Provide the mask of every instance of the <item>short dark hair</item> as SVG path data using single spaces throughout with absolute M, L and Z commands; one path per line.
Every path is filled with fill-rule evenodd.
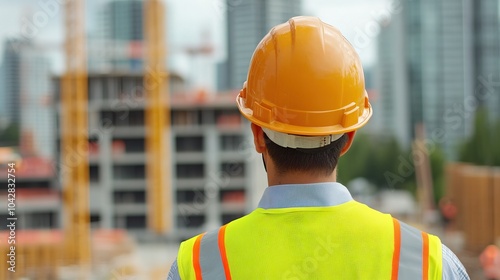
M 284 148 L 271 141 L 268 136 L 264 133 L 265 143 L 270 156 L 274 163 L 279 173 L 286 173 L 291 171 L 308 172 L 319 175 L 330 175 L 334 170 L 338 163 L 341 152 L 348 140 L 348 136 L 344 134 L 339 139 L 325 147 L 314 149 L 304 149 Z

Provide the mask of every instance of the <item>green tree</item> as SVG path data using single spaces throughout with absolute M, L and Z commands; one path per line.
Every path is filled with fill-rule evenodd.
M 361 134 L 357 134 L 355 139 L 348 153 L 341 157 L 340 159 L 338 171 L 339 181 L 347 183 L 352 180 L 358 177 L 365 177 L 367 169 L 367 161 L 369 160 L 370 152 L 369 139 L 367 135 Z
M 491 162 L 493 166 L 500 166 L 500 118 L 495 124 L 493 131 L 493 136 L 491 150 L 492 148 L 492 153 L 493 157 Z
M 429 154 L 429 159 L 431 171 L 433 186 L 433 192 L 436 205 L 445 194 L 445 175 L 444 168 L 446 160 L 445 159 L 445 154 L 439 145 L 433 152 Z
M 384 175 L 387 171 L 392 171 L 397 169 L 398 163 L 398 159 L 404 152 L 395 138 L 391 137 L 375 137 L 362 134 L 357 135 L 351 148 L 345 156 L 341 157 L 338 171 L 339 181 L 346 183 L 358 177 L 363 177 L 373 184 L 378 188 L 385 188 L 389 187 L 386 179 Z
M 379 189 L 385 189 L 389 188 L 407 190 L 414 194 L 417 188 L 412 151 L 402 149 L 397 140 L 393 137 L 375 137 L 361 134 L 356 136 L 354 143 L 348 153 L 340 159 L 340 163 L 338 171 L 339 181 L 347 184 L 352 180 L 359 177 L 363 177 Z M 437 202 L 443 196 L 444 190 L 444 171 L 445 155 L 440 147 L 436 147 L 429 155 L 429 159 L 434 189 L 434 196 Z M 393 177 L 389 180 L 387 176 L 389 172 Z
M 488 115 L 487 109 L 483 108 L 479 108 L 476 112 L 475 116 L 473 133 L 462 145 L 459 150 L 459 160 L 461 161 L 479 165 L 493 165 L 500 166 L 500 148 L 498 147 L 500 142 L 500 122 L 498 122 L 494 125 L 490 125 Z
M 20 132 L 19 125 L 15 123 L 10 123 L 5 129 L 1 130 L 0 131 L 0 146 L 18 146 L 20 141 Z

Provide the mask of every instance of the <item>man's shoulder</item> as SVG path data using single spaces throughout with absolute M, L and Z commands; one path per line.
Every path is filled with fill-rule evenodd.
M 187 239 L 181 242 L 180 245 L 178 253 L 178 258 L 187 253 L 189 254 L 192 252 L 192 248 L 194 247 L 197 240 L 197 239 L 205 233 L 201 233 L 197 235 Z
M 248 215 L 245 215 L 241 217 L 221 226 L 217 228 L 206 231 L 192 237 L 182 242 L 181 241 L 181 246 L 180 250 L 185 249 L 192 248 L 198 239 L 200 239 L 206 236 L 218 235 L 219 231 L 224 227 L 226 227 L 230 225 L 234 225 L 238 224 L 245 219 Z
M 442 257 L 443 269 L 442 273 L 443 277 L 443 280 L 451 279 L 468 280 L 470 279 L 465 268 L 461 262 L 458 258 L 446 245 L 442 244 Z

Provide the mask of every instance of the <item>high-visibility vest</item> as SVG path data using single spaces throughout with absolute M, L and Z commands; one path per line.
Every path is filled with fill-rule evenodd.
M 438 237 L 428 234 L 355 201 L 350 201 L 341 205 L 326 207 L 304 207 L 269 209 L 258 208 L 251 213 L 216 230 L 201 234 L 186 241 L 181 244 L 177 262 L 181 280 L 244 279 L 296 280 L 301 279 L 395 279 L 442 279 L 442 246 Z

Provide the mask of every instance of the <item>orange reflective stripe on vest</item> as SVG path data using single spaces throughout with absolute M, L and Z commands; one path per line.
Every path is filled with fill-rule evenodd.
M 429 273 L 428 268 L 429 270 L 429 237 L 427 233 L 423 232 L 421 232 L 422 240 L 422 262 L 423 260 L 422 269 L 422 273 L 423 277 L 421 277 L 425 280 L 427 280 L 429 279 L 428 275 Z
M 193 247 L 193 265 L 195 273 L 196 279 L 197 280 L 201 280 L 202 278 L 200 260 L 200 253 L 201 241 L 203 237 L 206 234 L 202 234 L 197 237 Z
M 394 219 L 395 245 L 395 249 L 393 261 L 393 270 L 392 279 L 425 280 L 429 280 L 429 237 L 427 233 L 418 230 Z M 399 257 L 399 261 L 395 260 Z
M 225 245 L 225 232 L 227 225 L 227 224 L 220 228 L 218 236 L 218 244 L 223 266 L 226 279 L 227 280 L 231 280 L 231 276 L 228 263 Z
M 225 230 L 226 226 L 222 226 L 218 231 L 212 231 L 202 235 L 198 236 L 193 247 L 193 265 L 195 272 L 196 280 L 209 279 L 225 279 L 230 280 L 231 278 L 225 247 L 224 236 L 225 238 Z
M 401 234 L 399 221 L 397 219 L 393 219 L 394 233 L 394 250 L 392 264 L 392 271 L 391 280 L 397 280 L 398 278 L 400 256 L 401 240 Z

